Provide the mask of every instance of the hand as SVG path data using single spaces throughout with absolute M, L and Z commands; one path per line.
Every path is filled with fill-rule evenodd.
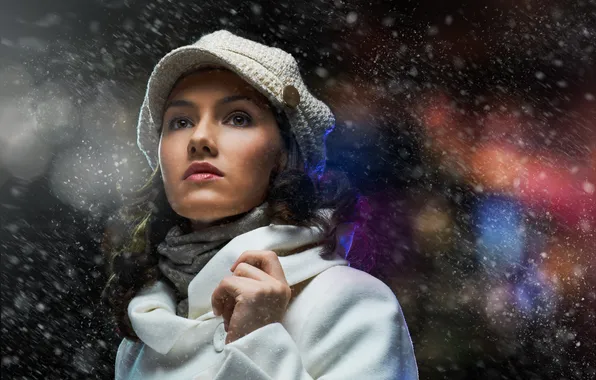
M 277 254 L 273 251 L 253 250 L 243 252 L 230 269 L 233 275 L 225 277 L 214 291 L 212 295 L 212 306 L 215 315 L 222 315 L 224 319 L 224 326 L 227 332 L 226 344 L 234 341 L 267 324 L 281 321 L 284 315 L 292 293 L 286 279 Z

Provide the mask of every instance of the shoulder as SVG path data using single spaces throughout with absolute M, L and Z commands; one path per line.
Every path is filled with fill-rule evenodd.
M 405 323 L 401 307 L 393 291 L 383 282 L 370 274 L 348 266 L 339 265 L 330 268 L 317 275 L 304 290 L 304 294 L 302 298 L 303 311 L 306 311 L 306 321 L 304 327 L 310 326 L 311 328 L 324 329 L 340 321 L 344 321 L 349 325 L 368 322 L 380 322 L 384 324 L 401 325 Z
M 348 266 L 340 265 L 330 268 L 322 272 L 313 279 L 313 284 L 322 291 L 320 297 L 325 298 L 341 296 L 350 300 L 357 298 L 370 298 L 398 303 L 392 290 L 383 282 L 377 278 L 363 271 Z
M 306 366 L 319 374 L 331 373 L 338 374 L 337 378 L 391 378 L 418 379 L 417 370 L 412 343 L 402 310 L 394 293 L 385 283 L 370 274 L 348 266 L 334 266 L 322 272 L 312 280 L 308 294 L 312 297 L 297 343 L 304 353 L 303 360 Z

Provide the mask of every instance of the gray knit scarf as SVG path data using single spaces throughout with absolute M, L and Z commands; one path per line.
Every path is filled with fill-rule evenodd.
M 266 213 L 268 202 L 266 201 L 254 208 L 233 221 L 208 227 L 201 230 L 188 233 L 179 225 L 172 227 L 168 232 L 163 242 L 158 245 L 157 250 L 160 255 L 158 267 L 161 271 L 175 286 L 181 297 L 178 301 L 176 314 L 187 318 L 188 314 L 188 285 L 196 275 L 218 251 L 230 241 L 237 236 L 255 229 L 269 225 L 270 221 Z

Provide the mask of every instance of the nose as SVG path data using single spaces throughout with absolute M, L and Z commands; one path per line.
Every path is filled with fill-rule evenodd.
M 216 132 L 215 123 L 211 121 L 208 117 L 204 117 L 194 128 L 189 140 L 188 147 L 188 153 L 191 158 L 201 153 L 213 156 L 217 155 Z

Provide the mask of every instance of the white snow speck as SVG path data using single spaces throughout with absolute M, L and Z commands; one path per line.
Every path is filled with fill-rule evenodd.
M 428 28 L 427 33 L 429 36 L 433 36 L 438 34 L 439 33 L 439 29 L 438 27 L 433 25 Z
M 322 78 L 326 78 L 329 74 L 328 70 L 322 67 L 317 67 L 315 71 L 318 76 Z
M 386 27 L 390 27 L 394 25 L 395 21 L 396 20 L 392 17 L 384 17 L 382 21 L 382 25 Z
M 349 12 L 347 16 L 346 17 L 346 21 L 350 24 L 352 24 L 356 22 L 358 18 L 358 16 L 356 12 Z
M 57 14 L 53 13 L 49 13 L 44 16 L 39 20 L 34 23 L 36 25 L 42 27 L 49 27 L 54 26 L 60 24 L 61 20 L 61 17 Z
M 254 2 L 251 6 L 251 11 L 256 15 L 260 15 L 262 11 L 262 7 L 258 4 L 254 4 Z

